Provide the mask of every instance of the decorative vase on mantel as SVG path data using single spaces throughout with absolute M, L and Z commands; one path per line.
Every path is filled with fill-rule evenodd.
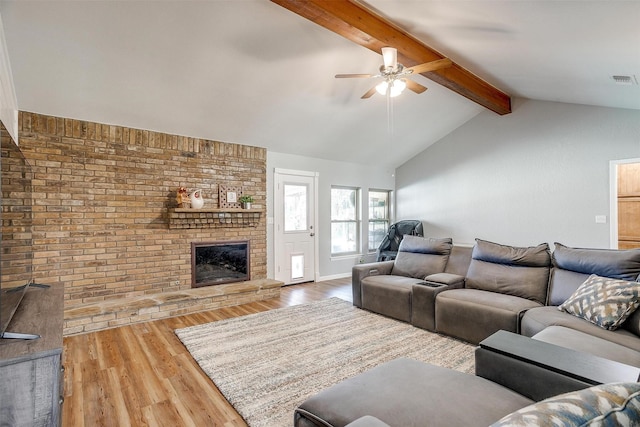
M 253 202 L 253 197 L 248 195 L 242 195 L 239 200 L 241 204 L 243 209 L 251 209 L 251 206 Z
M 204 200 L 202 196 L 202 192 L 201 189 L 196 189 L 191 192 L 189 196 L 190 197 L 191 207 L 193 209 L 201 209 L 204 205 Z

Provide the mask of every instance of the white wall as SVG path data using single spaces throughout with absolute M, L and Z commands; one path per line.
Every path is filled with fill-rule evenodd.
M 424 220 L 425 235 L 441 237 L 450 236 L 457 243 L 472 244 L 476 237 L 507 244 L 526 246 L 555 241 L 572 246 L 605 248 L 610 246 L 609 211 L 610 207 L 609 160 L 640 157 L 640 111 L 516 99 L 512 114 L 504 116 L 483 112 L 400 167 L 396 174 L 397 218 L 415 217 Z M 607 215 L 607 224 L 595 223 L 595 215 Z
M 321 279 L 327 279 L 346 276 L 351 274 L 351 268 L 360 261 L 361 255 L 357 255 L 337 258 L 332 259 L 330 247 L 330 190 L 332 185 L 337 185 L 358 187 L 363 190 L 363 200 L 367 200 L 367 192 L 368 188 L 394 190 L 394 170 L 371 166 L 347 163 L 273 152 L 267 152 L 267 252 L 268 256 L 267 263 L 268 277 L 274 277 L 274 252 L 273 239 L 274 195 L 273 191 L 274 179 L 274 169 L 278 168 L 319 173 L 318 186 L 318 228 L 315 235 L 319 237 L 319 270 Z M 362 244 L 367 245 L 366 231 L 363 227 L 361 231 Z M 367 203 L 363 203 L 362 217 L 368 217 Z M 375 254 L 371 255 L 365 254 L 365 259 L 370 261 L 375 259 Z
M 15 142 L 18 143 L 18 109 L 14 86 L 4 33 L 1 15 L 0 17 L 0 119 Z

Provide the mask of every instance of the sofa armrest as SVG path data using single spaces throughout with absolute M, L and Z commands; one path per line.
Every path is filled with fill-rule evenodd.
M 353 306 L 362 307 L 361 284 L 361 280 L 369 276 L 378 275 L 387 275 L 391 273 L 395 261 L 384 261 L 382 262 L 378 262 L 355 265 L 352 269 L 352 280 Z
M 413 285 L 412 290 L 412 306 L 411 325 L 432 331 L 436 331 L 435 322 L 435 310 L 436 298 L 439 293 L 446 290 L 460 288 L 464 287 L 464 277 L 452 274 L 442 273 L 427 276 L 424 282 L 420 282 Z M 450 276 L 450 284 L 431 280 L 433 276 L 446 276 Z M 446 279 L 446 277 L 441 277 L 440 279 Z
M 427 282 L 433 282 L 448 285 L 452 288 L 460 288 L 464 287 L 465 277 L 460 275 L 448 273 L 437 273 L 426 276 L 424 279 Z

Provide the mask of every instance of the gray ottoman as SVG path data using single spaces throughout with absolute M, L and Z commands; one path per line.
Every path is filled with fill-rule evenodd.
M 384 364 L 335 385 L 306 400 L 295 411 L 293 424 L 297 427 L 321 426 L 326 427 L 343 427 L 360 418 L 368 415 L 392 426 L 412 427 L 437 426 L 450 427 L 487 426 L 514 411 L 529 405 L 533 401 L 486 379 L 409 359 L 400 358 Z

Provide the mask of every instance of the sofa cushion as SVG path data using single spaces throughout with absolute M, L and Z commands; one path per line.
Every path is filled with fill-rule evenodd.
M 465 287 L 474 289 L 478 289 L 511 295 L 536 301 L 542 304 L 546 303 L 546 295 L 551 262 L 551 258 L 548 244 L 544 243 L 534 247 L 520 247 L 508 246 L 477 239 L 473 250 L 471 262 L 467 274 Z
M 471 259 L 473 247 L 467 246 L 454 245 L 449 256 L 445 270 L 445 273 L 449 273 L 458 275 L 462 276 L 466 276 Z
M 640 340 L 638 336 L 629 331 L 624 328 L 620 328 L 614 331 L 606 330 L 585 320 L 562 311 L 552 306 L 546 306 L 529 309 L 524 315 L 521 322 L 521 334 L 527 336 L 531 337 L 548 327 L 553 325 L 562 326 L 572 329 L 613 342 L 635 350 L 640 352 Z
M 576 330 L 561 326 L 550 326 L 531 337 L 537 340 L 600 357 L 636 367 L 640 367 L 640 352 L 610 341 Z
M 600 276 L 632 281 L 636 281 L 640 276 L 640 249 L 620 250 L 606 249 L 572 248 L 556 242 L 552 259 L 554 268 L 550 283 L 548 304 L 557 306 L 563 303 L 592 273 Z
M 554 265 L 563 269 L 585 274 L 595 274 L 600 276 L 632 281 L 636 281 L 640 274 L 640 249 L 619 250 L 607 249 L 597 249 L 571 248 L 556 242 L 553 257 Z
M 391 274 L 423 279 L 427 275 L 444 272 L 452 246 L 452 238 L 440 238 L 440 239 L 406 235 L 400 244 L 399 249 Z
M 627 320 L 627 321 L 623 323 L 623 328 L 629 331 L 638 336 L 640 336 L 640 310 L 636 310 Z
M 411 322 L 412 304 L 412 286 L 421 280 L 409 277 L 389 275 L 381 275 L 379 276 L 370 276 L 363 279 L 361 283 L 362 301 L 362 308 L 399 320 L 406 322 Z
M 440 292 L 436 298 L 435 321 L 436 331 L 476 344 L 501 329 L 516 333 L 519 332 L 520 319 L 524 311 L 536 307 L 540 307 L 540 303 L 520 297 L 475 289 L 452 289 Z
M 562 304 L 557 308 L 577 316 L 608 330 L 615 330 L 635 311 L 640 304 L 640 283 L 602 277 L 593 274 Z
M 551 272 L 547 304 L 549 305 L 558 306 L 568 299 L 583 282 L 588 279 L 589 274 L 579 273 L 562 269 L 558 267 L 554 267 Z
M 605 384 L 556 396 L 526 407 L 508 415 L 490 426 L 492 427 L 549 426 L 635 426 L 640 418 L 640 383 L 615 383 L 613 384 Z

